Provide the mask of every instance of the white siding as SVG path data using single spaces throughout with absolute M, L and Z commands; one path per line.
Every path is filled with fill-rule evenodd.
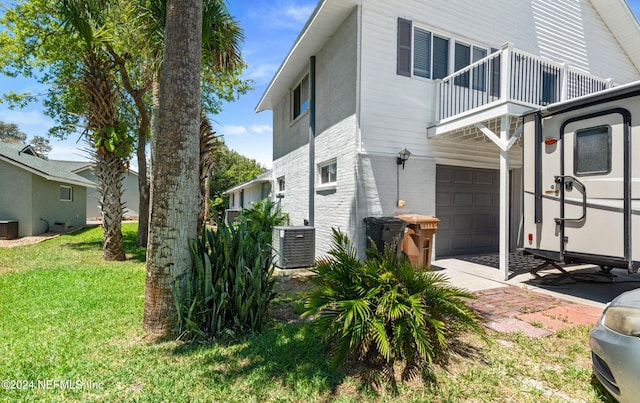
M 414 0 L 398 2 L 375 0 L 363 4 L 362 29 L 362 78 L 361 109 L 362 151 L 381 154 L 388 153 L 392 154 L 405 147 L 417 155 L 438 157 L 441 152 L 447 159 L 452 148 L 446 144 L 426 140 L 426 127 L 434 123 L 436 91 L 435 81 L 418 78 L 408 78 L 396 75 L 396 34 L 398 17 L 411 20 L 418 25 L 467 42 L 497 48 L 506 42 L 512 42 L 515 48 L 559 62 L 565 62 L 596 75 L 623 83 L 637 80 L 640 76 L 597 14 L 588 0 L 566 0 L 458 1 L 436 0 L 428 2 Z M 476 144 L 456 146 L 463 160 L 468 160 L 470 165 L 488 164 L 487 158 L 475 158 Z M 491 152 L 491 145 L 481 145 L 480 152 Z

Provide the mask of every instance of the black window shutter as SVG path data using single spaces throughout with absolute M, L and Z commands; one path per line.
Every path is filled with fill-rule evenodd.
M 411 34 L 412 22 L 398 17 L 397 44 L 397 74 L 400 75 L 410 77 L 411 75 Z

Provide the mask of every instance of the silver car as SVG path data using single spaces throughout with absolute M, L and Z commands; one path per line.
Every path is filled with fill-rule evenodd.
M 637 378 L 640 371 L 640 288 L 622 294 L 615 298 L 604 311 L 602 316 L 590 334 L 590 346 L 592 353 L 593 371 L 600 382 L 619 402 L 637 402 L 640 397 L 640 383 Z

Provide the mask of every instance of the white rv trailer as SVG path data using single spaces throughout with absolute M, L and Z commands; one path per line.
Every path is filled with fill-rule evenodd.
M 599 265 L 601 269 L 608 272 L 612 267 L 625 268 L 630 272 L 637 272 L 640 264 L 640 81 L 564 102 L 549 105 L 524 116 L 523 149 L 523 245 L 525 253 L 530 253 L 545 260 L 547 264 L 564 271 L 557 263 L 585 263 Z M 542 265 L 531 272 L 546 268 Z

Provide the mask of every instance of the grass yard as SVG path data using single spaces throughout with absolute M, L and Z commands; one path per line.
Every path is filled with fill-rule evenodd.
M 229 401 L 233 402 L 292 401 L 386 401 L 483 402 L 506 401 L 514 402 L 607 401 L 591 376 L 588 328 L 578 327 L 544 339 L 530 339 L 520 335 L 493 334 L 493 343 L 486 345 L 475 339 L 468 339 L 467 356 L 455 356 L 448 371 L 436 370 L 432 384 L 413 381 L 400 386 L 399 396 L 394 396 L 383 388 L 375 388 L 363 381 L 356 367 L 337 371 L 330 369 L 311 322 L 274 320 L 262 334 L 231 342 L 209 345 L 187 345 L 176 342 L 150 344 L 145 341 L 141 328 L 144 291 L 144 249 L 135 247 L 136 224 L 125 224 L 123 228 L 129 261 L 116 263 L 101 261 L 100 228 L 87 229 L 38 244 L 0 250 L 0 382 L 0 401 Z M 296 293 L 280 294 L 274 302 L 278 318 L 287 318 L 284 312 L 298 305 Z

